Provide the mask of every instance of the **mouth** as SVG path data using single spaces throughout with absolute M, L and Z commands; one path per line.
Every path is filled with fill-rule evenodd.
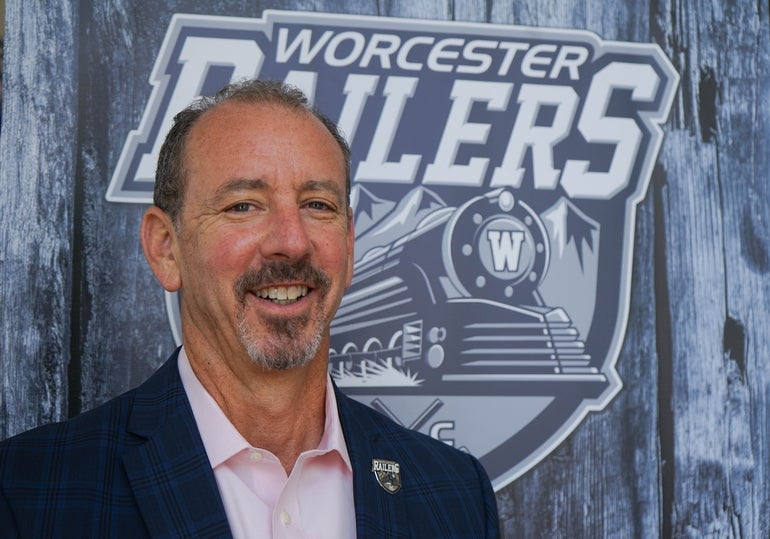
M 306 259 L 293 264 L 271 260 L 258 270 L 249 270 L 240 277 L 235 284 L 236 297 L 243 303 L 248 295 L 262 301 L 266 308 L 271 305 L 283 307 L 296 305 L 298 310 L 308 297 L 313 296 L 324 298 L 330 289 L 331 285 L 331 280 L 326 274 L 310 265 Z
M 292 285 L 290 286 L 271 286 L 259 289 L 254 292 L 257 297 L 270 301 L 275 304 L 282 305 L 289 305 L 297 302 L 309 294 L 309 287 L 302 285 Z

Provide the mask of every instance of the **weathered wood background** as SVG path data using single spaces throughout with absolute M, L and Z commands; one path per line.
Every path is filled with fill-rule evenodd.
M 497 494 L 505 537 L 768 537 L 770 533 L 770 417 L 770 284 L 770 26 L 767 2 L 700 0 L 586 0 L 580 3 L 534 0 L 285 0 L 263 1 L 137 0 L 30 2 L 6 1 L 0 155 L 0 437 L 79 413 L 143 381 L 173 348 L 161 294 L 141 254 L 137 232 L 142 206 L 106 203 L 104 193 L 127 133 L 137 125 L 149 94 L 148 76 L 172 12 L 257 17 L 272 8 L 589 29 L 604 39 L 658 43 L 683 76 L 649 191 L 638 212 L 629 328 L 618 367 L 625 388 L 604 412 L 593 414 L 545 460 Z

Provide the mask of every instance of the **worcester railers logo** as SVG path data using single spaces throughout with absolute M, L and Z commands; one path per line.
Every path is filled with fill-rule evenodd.
M 174 16 L 149 79 L 153 88 L 139 127 L 128 135 L 106 197 L 113 202 L 150 203 L 156 156 L 174 113 L 200 94 L 211 93 L 230 80 L 255 76 L 285 80 L 303 89 L 320 109 L 337 120 L 352 146 L 352 198 L 357 236 L 354 280 L 333 323 L 329 371 L 341 389 L 401 423 L 479 456 L 498 490 L 541 460 L 591 412 L 603 409 L 622 386 L 615 369 L 626 328 L 636 206 L 645 194 L 662 139 L 660 124 L 666 120 L 679 78 L 657 45 L 603 41 L 589 32 L 387 18 L 265 11 L 262 19 Z M 397 489 L 398 473 L 375 462 L 372 469 L 385 488 Z M 178 305 L 174 296 L 166 297 L 174 335 L 179 340 Z

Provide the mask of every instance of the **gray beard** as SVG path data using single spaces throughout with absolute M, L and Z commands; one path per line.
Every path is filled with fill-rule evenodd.
M 281 371 L 306 365 L 316 354 L 323 339 L 324 325 L 322 320 L 315 320 L 316 331 L 308 337 L 302 335 L 302 328 L 310 322 L 309 317 L 290 320 L 274 320 L 269 323 L 269 336 L 265 338 L 260 338 L 252 332 L 250 327 L 246 323 L 245 317 L 242 313 L 239 322 L 239 334 L 241 342 L 253 363 L 267 370 Z
M 267 332 L 261 337 L 248 326 L 244 309 L 245 297 L 249 290 L 254 290 L 272 282 L 298 280 L 310 283 L 314 288 L 314 293 L 324 298 L 330 289 L 331 281 L 323 272 L 314 268 L 305 260 L 294 264 L 279 262 L 268 263 L 258 271 L 250 271 L 241 276 L 236 284 L 236 295 L 240 300 L 242 308 L 238 316 L 238 326 L 240 340 L 251 360 L 257 365 L 269 370 L 283 370 L 305 365 L 315 356 L 321 343 L 329 321 L 325 320 L 323 312 L 291 319 L 267 319 Z M 314 325 L 314 332 L 309 336 L 303 336 L 303 330 L 309 325 Z

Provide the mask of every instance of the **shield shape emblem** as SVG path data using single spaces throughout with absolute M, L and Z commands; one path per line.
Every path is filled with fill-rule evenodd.
M 400 490 L 401 486 L 400 464 L 394 461 L 379 459 L 372 459 L 372 470 L 379 485 L 388 493 L 394 494 Z
M 616 370 L 628 318 L 636 207 L 645 196 L 679 77 L 657 44 L 606 41 L 587 31 L 266 10 L 261 19 L 175 15 L 150 77 L 154 89 L 139 128 L 128 136 L 106 196 L 112 201 L 151 202 L 153 164 L 164 133 L 178 110 L 205 88 L 213 90 L 234 79 L 250 75 L 283 80 L 301 88 L 319 109 L 337 121 L 351 144 L 351 198 L 356 234 L 354 279 L 332 324 L 328 372 L 343 391 L 404 425 L 478 456 L 498 490 L 545 458 L 591 412 L 602 411 L 623 386 Z M 372 467 L 379 484 L 390 493 L 400 489 L 400 472 L 376 459 Z M 166 297 L 175 339 L 180 342 L 179 301 Z

